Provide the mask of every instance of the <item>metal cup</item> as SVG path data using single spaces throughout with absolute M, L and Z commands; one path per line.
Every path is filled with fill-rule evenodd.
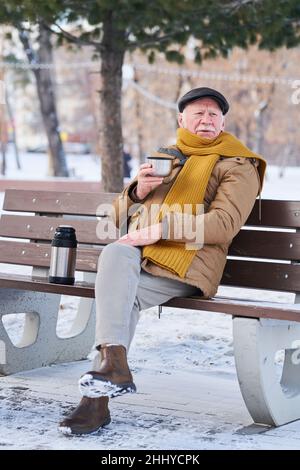
M 151 164 L 153 169 L 154 169 L 154 173 L 152 173 L 153 176 L 157 176 L 164 177 L 168 176 L 171 174 L 173 166 L 173 158 L 163 157 L 154 157 L 150 156 L 152 157 L 147 157 L 148 163 L 150 163 Z

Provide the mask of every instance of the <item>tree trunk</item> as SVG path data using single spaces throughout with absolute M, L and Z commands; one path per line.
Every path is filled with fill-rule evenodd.
M 58 116 L 57 115 L 55 91 L 54 86 L 51 69 L 49 68 L 38 68 L 33 70 L 36 80 L 41 112 L 49 146 L 49 153 L 51 161 L 48 168 L 53 168 L 53 176 L 69 176 L 64 150 L 60 136 Z M 39 63 L 44 63 L 53 64 L 53 50 L 48 30 L 41 24 L 39 24 L 39 36 L 38 38 L 39 48 L 37 57 L 30 44 L 28 33 L 22 28 L 19 29 L 19 36 L 24 48 L 30 64 Z
M 0 167 L 0 174 L 4 176 L 5 174 L 6 176 L 6 152 L 7 142 L 5 128 L 5 123 L 3 120 L 3 114 L 0 118 L 0 141 L 1 153 L 2 157 Z
M 0 174 L 4 176 L 5 176 L 6 172 L 6 145 L 1 140 L 1 151 L 2 157 L 0 169 Z
M 9 97 L 8 92 L 6 87 L 5 89 L 5 99 L 7 110 L 8 116 L 11 124 L 12 134 L 12 141 L 15 155 L 16 163 L 18 169 L 21 169 L 21 166 L 19 152 L 17 141 L 16 131 L 15 124 L 14 116 Z
M 143 129 L 141 113 L 140 98 L 138 94 L 137 89 L 135 92 L 136 96 L 135 100 L 136 104 L 136 130 L 137 134 L 138 152 L 139 165 L 144 164 L 145 160 L 143 144 L 143 138 L 142 131 Z M 138 83 L 138 78 L 136 69 L 134 67 L 134 81 L 137 85 Z
M 256 123 L 255 138 L 254 147 L 254 151 L 259 154 L 263 153 L 264 142 L 265 130 L 265 113 L 268 107 L 268 102 L 266 101 L 260 101 L 259 105 L 254 114 Z
M 103 39 L 100 52 L 101 58 L 101 80 L 102 84 L 100 92 L 100 141 L 99 146 L 101 155 L 102 171 L 102 187 L 104 192 L 120 192 L 123 188 L 123 144 L 122 131 L 121 108 L 122 80 L 122 68 L 124 57 L 124 32 L 115 30 L 111 13 L 104 21 L 103 34 Z

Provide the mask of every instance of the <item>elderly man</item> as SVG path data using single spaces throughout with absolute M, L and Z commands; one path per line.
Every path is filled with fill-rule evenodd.
M 60 431 L 70 434 L 85 434 L 95 432 L 110 422 L 108 404 L 109 398 L 137 390 L 127 362 L 127 355 L 141 310 L 164 303 L 172 297 L 198 295 L 208 298 L 215 295 L 225 266 L 228 247 L 250 214 L 256 198 L 261 190 L 266 164 L 262 157 L 255 154 L 232 135 L 224 131 L 224 117 L 230 108 L 226 98 L 216 90 L 202 87 L 191 90 L 180 99 L 178 104 L 179 110 L 176 146 L 160 149 L 153 154 L 158 158 L 173 157 L 173 167 L 171 175 L 166 178 L 155 176 L 150 164 L 142 164 L 137 176 L 115 201 L 116 225 L 122 229 L 121 219 L 129 223 L 128 231 L 116 242 L 105 247 L 101 254 L 95 286 L 97 319 L 96 324 L 96 346 L 97 354 L 91 371 L 82 376 L 78 383 L 83 398 L 76 409 L 60 423 Z M 159 208 L 152 219 L 143 216 L 155 205 Z M 191 213 L 186 214 L 184 208 L 187 203 L 192 209 Z M 196 209 L 200 204 L 204 210 L 199 214 Z M 199 232 L 203 237 L 199 244 Z

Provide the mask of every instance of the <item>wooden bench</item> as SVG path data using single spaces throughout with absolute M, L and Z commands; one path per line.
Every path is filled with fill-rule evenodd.
M 1 306 L 0 315 L 9 315 L 13 313 L 26 313 L 22 336 L 17 346 L 12 343 L 1 321 L 0 323 L 0 373 L 5 375 L 54 363 L 72 361 L 86 358 L 93 343 L 95 323 L 94 304 L 94 284 L 98 259 L 103 245 L 114 240 L 102 240 L 97 234 L 97 229 L 105 219 L 105 211 L 117 194 L 93 193 L 16 190 L 6 190 L 3 206 L 4 212 L 0 220 L 0 237 L 6 237 L 0 240 L 0 263 L 28 266 L 32 267 L 32 273 L 27 275 L 11 274 L 0 269 Z M 69 224 L 75 228 L 78 242 L 76 270 L 82 272 L 83 281 L 77 282 L 74 286 L 51 284 L 48 281 L 51 247 L 51 243 L 56 227 L 61 224 Z M 77 314 L 67 338 L 58 337 L 56 331 L 61 295 L 75 296 L 80 298 Z
M 117 194 L 108 194 L 6 190 L 3 208 L 5 212 L 0 219 L 0 236 L 5 238 L 0 241 L 0 263 L 32 266 L 32 275 L 0 274 L 1 302 L 1 315 L 26 312 L 26 319 L 22 338 L 17 347 L 12 344 L 4 328 L 0 324 L 0 374 L 9 374 L 17 371 L 60 362 L 72 361 L 86 357 L 92 346 L 94 337 L 94 283 L 98 257 L 102 246 L 112 241 L 100 235 L 99 227 L 106 223 L 106 204 L 110 204 Z M 279 425 L 300 418 L 300 211 L 300 202 L 262 200 L 262 218 L 259 222 L 257 201 L 245 226 L 235 238 L 231 246 L 221 285 L 227 286 L 288 292 L 295 294 L 295 304 L 248 301 L 217 296 L 209 301 L 196 297 L 171 299 L 165 306 L 225 313 L 233 316 L 234 351 L 239 382 L 246 405 L 255 422 L 273 425 Z M 47 279 L 50 257 L 50 244 L 56 226 L 62 223 L 67 223 L 75 227 L 79 242 L 76 269 L 84 273 L 84 280 L 72 286 L 50 284 Z M 57 315 L 62 294 L 80 297 L 79 307 L 70 338 L 58 338 L 56 334 Z M 277 350 L 286 350 L 281 377 L 278 379 L 274 358 Z

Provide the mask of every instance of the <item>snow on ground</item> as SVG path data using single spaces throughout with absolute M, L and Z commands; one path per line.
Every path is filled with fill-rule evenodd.
M 43 179 L 47 177 L 48 165 L 48 159 L 45 153 L 20 152 L 21 169 L 19 171 L 17 168 L 12 147 L 10 145 L 8 148 L 6 163 L 6 179 Z M 67 154 L 67 162 L 70 174 L 73 179 L 82 180 L 96 181 L 101 179 L 101 159 L 98 155 L 90 154 L 78 155 L 80 154 Z M 136 159 L 132 159 L 130 163 L 132 174 L 135 172 L 138 166 Z
M 88 361 L 57 365 L 0 378 L 0 449 L 239 449 L 274 449 L 283 448 L 300 449 L 300 421 L 275 429 L 263 430 L 251 427 L 252 421 L 245 408 L 238 388 L 233 355 L 231 316 L 226 315 L 169 308 L 164 309 L 160 320 L 157 315 L 157 308 L 151 308 L 142 314 L 130 352 L 130 362 L 138 387 L 139 394 L 116 399 L 111 403 L 112 423 L 96 436 L 66 438 L 58 433 L 56 427 L 60 417 L 79 401 L 76 380 L 89 366 Z M 300 193 L 299 186 L 300 168 L 287 168 L 283 178 L 279 178 L 279 168 L 271 167 L 268 172 L 263 194 L 265 198 L 299 199 Z M 26 172 L 18 175 L 14 168 L 9 168 L 8 177 L 41 178 L 45 177 L 47 165 L 43 154 L 23 154 L 22 158 Z M 99 161 L 93 156 L 85 155 L 81 157 L 77 155 L 69 158 L 76 178 L 93 180 L 99 172 Z M 58 335 L 66 335 L 76 312 L 77 299 L 63 296 L 58 327 Z M 254 298 L 271 301 L 293 302 L 295 296 L 278 292 L 265 292 L 239 289 L 237 293 L 243 298 Z M 5 316 L 4 323 L 13 341 L 17 340 L 22 324 L 22 315 Z M 27 268 L 0 265 L 0 271 L 28 272 Z M 232 294 L 233 289 L 219 288 L 219 294 Z M 279 377 L 282 358 L 279 354 L 278 359 Z M 3 193 L 0 200 L 2 206 Z

